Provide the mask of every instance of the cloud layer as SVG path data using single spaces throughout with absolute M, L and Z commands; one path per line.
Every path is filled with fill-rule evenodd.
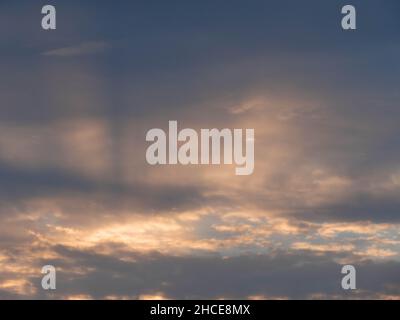
M 335 0 L 328 4 L 309 0 L 304 3 L 263 1 L 250 5 L 243 2 L 160 3 L 156 6 L 126 3 L 97 5 L 54 1 L 59 15 L 57 32 L 41 32 L 36 6 L 30 2 L 3 5 L 0 20 L 0 40 L 8 44 L 0 63 L 6 77 L 0 85 L 0 299 L 43 299 L 91 298 L 104 299 L 189 298 L 310 299 L 399 299 L 400 223 L 400 178 L 398 60 L 399 4 L 395 1 L 354 2 L 358 10 L 360 27 L 355 33 L 344 33 L 340 28 L 340 2 Z M 153 128 L 168 128 L 168 120 L 176 120 L 182 128 L 255 128 L 255 173 L 247 177 L 236 177 L 231 166 L 150 166 L 145 162 L 146 132 Z M 40 288 L 41 266 L 53 263 L 57 269 L 57 291 L 48 294 Z M 340 289 L 342 264 L 353 264 L 357 268 L 358 290 L 348 293 Z M 17 15 L 23 22 L 11 30 L 1 26 L 12 22 Z

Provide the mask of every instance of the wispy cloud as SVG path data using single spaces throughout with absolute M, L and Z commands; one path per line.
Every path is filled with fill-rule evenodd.
M 85 55 L 89 55 L 103 52 L 110 48 L 110 46 L 108 43 L 101 41 L 90 41 L 92 42 L 87 42 L 74 46 L 64 47 L 44 52 L 41 54 L 45 56 L 64 57 L 69 57 Z

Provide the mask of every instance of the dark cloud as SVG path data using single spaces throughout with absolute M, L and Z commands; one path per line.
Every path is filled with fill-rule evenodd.
M 0 200 L 3 204 L 1 212 L 7 213 L 14 212 L 19 203 L 22 208 L 25 200 L 46 197 L 52 198 L 63 206 L 65 213 L 76 214 L 81 214 L 83 209 L 88 214 L 91 213 L 84 208 L 88 208 L 95 202 L 98 213 L 112 210 L 116 215 L 118 210 L 128 209 L 145 210 L 155 213 L 174 210 L 182 210 L 201 207 L 206 199 L 204 194 L 208 189 L 201 186 L 187 185 L 179 186 L 168 184 L 158 184 L 142 183 L 124 184 L 120 182 L 97 182 L 64 170 L 36 169 L 30 169 L 5 165 L 0 165 L 0 178 L 2 182 L 0 188 Z M 223 197 L 208 197 L 206 201 L 214 202 L 222 201 Z M 69 205 L 64 202 L 67 196 L 77 202 Z M 29 207 L 24 208 L 29 211 Z
M 310 208 L 307 210 L 302 210 L 294 211 L 292 215 L 315 221 L 371 221 L 379 223 L 392 222 L 397 224 L 400 220 L 400 203 L 398 194 L 389 194 L 378 195 L 368 194 L 357 194 L 351 195 L 342 199 L 336 203 L 329 204 L 323 207 Z
M 344 95 L 348 99 L 352 91 L 370 92 L 379 88 L 383 93 L 395 90 L 396 71 L 390 66 L 397 63 L 398 50 L 395 46 L 399 24 L 395 12 L 399 5 L 394 1 L 371 1 L 367 4 L 355 1 L 359 14 L 360 27 L 356 34 L 345 34 L 340 27 L 342 1 L 321 2 L 313 0 L 298 2 L 255 1 L 252 6 L 238 1 L 229 4 L 203 0 L 200 4 L 175 2 L 164 4 L 135 4 L 125 1 L 117 4 L 97 3 L 94 11 L 91 3 L 54 1 L 59 13 L 59 27 L 56 33 L 43 33 L 39 27 L 40 15 L 35 14 L 37 5 L 26 1 L 16 4 L 3 5 L 7 16 L 20 16 L 24 23 L 18 27 L 20 34 L 19 42 L 9 44 L 9 50 L 25 54 L 7 56 L 3 63 L 10 75 L 8 81 L 1 84 L 2 92 L 10 98 L 0 110 L 3 119 L 41 121 L 48 119 L 83 116 L 86 112 L 92 116 L 124 117 L 128 114 L 141 115 L 150 110 L 157 111 L 186 108 L 203 99 L 219 95 L 229 96 L 263 83 L 275 90 L 287 86 L 317 93 L 330 93 L 336 96 Z M 99 57 L 79 57 L 75 59 L 53 59 L 40 53 L 98 42 L 112 46 L 113 50 Z M 92 107 L 86 105 L 78 111 L 73 107 L 80 102 L 70 97 L 79 94 L 90 94 L 94 92 L 103 99 L 103 105 Z M 21 87 L 25 88 L 19 95 L 7 94 Z M 25 45 L 28 36 L 34 36 L 35 41 Z M 15 72 L 16 66 L 26 71 L 25 75 Z M 92 77 L 81 79 L 78 70 Z M 100 82 L 99 87 L 93 86 L 92 78 Z M 123 101 L 129 92 L 130 96 L 128 104 Z
M 58 272 L 56 295 L 88 295 L 99 299 L 109 296 L 121 296 L 138 297 L 143 294 L 164 293 L 168 298 L 191 299 L 209 299 L 221 297 L 230 298 L 244 298 L 257 295 L 268 297 L 286 297 L 290 299 L 302 299 L 321 296 L 333 298 L 376 298 L 381 294 L 397 296 L 400 294 L 400 279 L 398 271 L 399 262 L 378 262 L 353 260 L 357 271 L 357 292 L 346 292 L 341 289 L 341 265 L 334 261 L 341 256 L 334 254 L 288 253 L 278 252 L 268 255 L 250 255 L 226 258 L 214 254 L 202 256 L 168 256 L 155 253 L 145 255 L 125 252 L 121 260 L 112 255 L 104 255 L 62 247 L 54 248 L 61 258 L 50 262 L 64 270 L 74 267 L 90 270 L 87 274 L 79 275 L 67 272 Z M 39 292 L 39 297 L 46 298 L 46 296 Z M 351 256 L 346 259 L 351 262 Z M 38 283 L 38 278 L 32 281 Z M 132 262 L 126 261 L 128 257 Z
M 16 300 L 21 299 L 19 300 L 25 299 L 19 295 L 15 293 L 15 294 L 11 292 L 4 290 L 0 290 L 0 299 L 3 300 Z M 24 298 L 27 299 L 29 299 L 29 297 Z

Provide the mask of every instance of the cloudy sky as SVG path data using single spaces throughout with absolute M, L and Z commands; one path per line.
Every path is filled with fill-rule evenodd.
M 400 2 L 396 0 L 264 1 L 124 1 L 50 1 L 57 8 L 57 31 L 41 30 L 41 1 L 20 1 L 0 2 L 0 288 L 0 299 L 197 299 L 400 299 L 400 90 Z M 235 176 L 233 166 L 149 166 L 146 161 L 146 132 L 153 128 L 168 129 L 168 120 L 177 120 L 180 128 L 255 128 L 255 172 L 249 176 Z M 351 3 L 357 8 L 357 31 L 344 31 L 341 27 L 341 6 Z M 41 267 L 50 263 L 57 268 L 57 290 L 49 292 L 41 289 Z M 341 265 L 352 264 L 357 268 L 357 291 L 341 290 Z

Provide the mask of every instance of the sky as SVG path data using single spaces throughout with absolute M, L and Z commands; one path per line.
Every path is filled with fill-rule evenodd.
M 400 90 L 400 2 L 396 0 L 264 1 L 151 1 L 50 1 L 57 11 L 57 30 L 45 31 L 41 27 L 43 1 L 0 1 L 0 299 L 400 299 Z M 177 120 L 179 128 L 255 128 L 255 170 L 251 176 L 235 176 L 233 165 L 205 166 L 150 166 L 146 161 L 146 134 L 152 127 L 167 130 L 169 120 Z M 341 28 L 341 8 L 350 3 L 357 9 L 357 30 L 345 31 Z M 44 291 L 41 286 L 41 267 L 50 264 L 57 268 L 57 290 Z M 348 263 L 357 269 L 357 290 L 344 291 L 341 286 L 341 268 Z

